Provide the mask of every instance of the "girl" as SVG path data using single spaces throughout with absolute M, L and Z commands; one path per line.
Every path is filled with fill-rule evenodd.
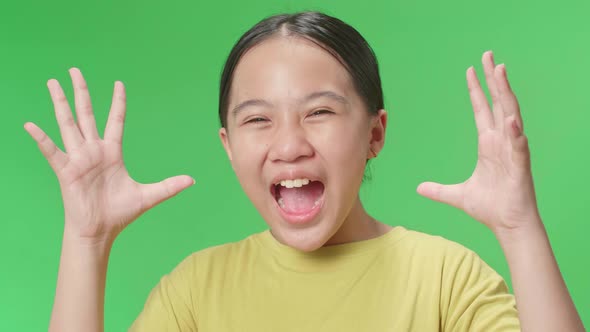
M 425 182 L 417 188 L 419 194 L 461 209 L 490 228 L 502 246 L 510 267 L 515 296 L 510 295 L 502 278 L 471 251 L 451 241 L 376 221 L 365 211 L 358 195 L 367 161 L 378 156 L 384 144 L 387 123 L 377 62 L 371 48 L 357 31 L 340 20 L 314 11 L 266 18 L 243 35 L 231 51 L 222 74 L 219 99 L 220 139 L 244 190 L 270 228 L 238 242 L 205 249 L 188 257 L 153 289 L 142 312 L 131 328 L 135 331 L 486 331 L 583 331 L 583 327 L 560 274 L 538 211 L 530 169 L 528 146 L 517 101 L 508 84 L 504 65 L 495 65 L 491 52 L 485 52 L 482 60 L 493 106 L 489 106 L 472 67 L 467 70 L 467 82 L 477 124 L 480 156 L 471 177 L 461 184 L 447 185 Z M 69 70 L 74 86 L 77 124 L 57 80 L 48 83 L 67 154 L 58 149 L 40 128 L 29 122 L 25 126 L 58 176 L 64 201 L 65 221 L 62 254 L 50 331 L 102 331 L 103 307 L 107 263 L 111 246 L 117 235 L 142 213 L 195 183 L 189 176 L 176 176 L 155 184 L 139 184 L 130 178 L 123 163 L 121 144 L 125 114 L 125 91 L 121 82 L 115 84 L 112 106 L 103 139 L 98 136 L 86 84 L 78 69 Z

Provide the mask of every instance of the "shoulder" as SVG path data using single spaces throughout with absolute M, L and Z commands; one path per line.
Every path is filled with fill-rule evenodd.
M 410 262 L 414 269 L 423 274 L 436 275 L 440 277 L 441 286 L 447 289 L 451 288 L 451 285 L 462 285 L 468 282 L 503 282 L 503 278 L 484 261 L 477 253 L 461 244 L 438 235 L 432 235 L 417 231 L 409 230 L 404 230 L 405 235 L 398 245 L 397 249 L 392 251 L 406 260 Z
M 399 244 L 401 251 L 410 252 L 414 255 L 427 258 L 432 261 L 433 259 L 450 260 L 456 259 L 460 260 L 468 256 L 477 256 L 474 251 L 457 242 L 438 235 L 433 235 L 418 231 L 402 228 L 403 236 Z
M 441 325 L 445 331 L 490 330 L 515 331 L 519 330 L 519 326 L 514 296 L 510 293 L 504 279 L 472 250 L 456 242 L 440 236 L 431 235 L 415 231 L 407 231 L 403 244 L 405 253 L 412 252 L 412 259 L 417 263 L 411 264 L 412 268 L 419 269 L 424 283 L 429 285 L 436 284 L 439 300 L 439 309 L 441 313 Z

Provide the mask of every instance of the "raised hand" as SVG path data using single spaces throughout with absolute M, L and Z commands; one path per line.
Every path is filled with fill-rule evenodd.
M 492 100 L 493 111 L 490 107 L 473 68 L 467 69 L 467 81 L 478 133 L 478 161 L 471 177 L 462 183 L 451 185 L 443 185 L 432 182 L 421 183 L 417 189 L 418 193 L 428 198 L 448 204 L 461 209 L 487 226 L 495 233 L 526 226 L 530 223 L 540 221 L 531 171 L 528 142 L 523 130 L 523 125 L 517 100 L 509 85 L 504 64 L 495 66 L 492 51 L 483 54 L 482 60 L 487 84 Z
M 130 177 L 124 165 L 122 153 L 122 140 L 126 106 L 126 96 L 124 86 L 120 81 L 115 83 L 111 107 L 103 139 L 98 134 L 86 82 L 78 69 L 72 67 L 70 74 L 74 88 L 77 123 L 73 117 L 68 103 L 60 84 L 54 79 L 48 81 L 48 87 L 54 106 L 56 118 L 59 126 L 66 153 L 59 149 L 49 137 L 34 123 L 28 122 L 23 126 L 36 142 L 58 178 L 64 202 L 66 230 L 81 238 L 93 241 L 112 239 L 134 220 L 151 207 L 173 196 L 194 183 L 193 179 L 186 175 L 172 177 L 155 184 L 140 184 Z

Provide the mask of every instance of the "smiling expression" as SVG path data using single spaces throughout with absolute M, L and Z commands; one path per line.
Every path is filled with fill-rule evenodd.
M 386 116 L 382 109 L 377 115 L 370 115 L 354 87 L 350 76 L 345 67 L 330 53 L 312 41 L 296 36 L 284 36 L 279 34 L 264 41 L 248 50 L 239 61 L 234 73 L 227 116 L 227 128 L 220 128 L 220 137 L 239 181 L 245 192 L 269 226 L 274 236 L 282 243 L 304 251 L 310 251 L 332 242 L 352 241 L 343 233 L 347 228 L 352 229 L 359 218 L 368 217 L 362 208 L 358 195 L 367 160 L 383 146 Z

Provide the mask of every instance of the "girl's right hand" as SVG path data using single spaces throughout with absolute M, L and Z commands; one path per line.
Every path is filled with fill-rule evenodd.
M 175 176 L 154 184 L 140 184 L 130 177 L 124 165 L 122 154 L 122 140 L 126 106 L 126 98 L 124 86 L 121 82 L 115 82 L 112 103 L 103 139 L 99 138 L 86 83 L 79 69 L 71 68 L 70 73 L 74 89 L 77 124 L 74 120 L 67 100 L 62 89 L 57 81 L 51 78 L 47 83 L 54 106 L 56 118 L 59 126 L 66 153 L 60 150 L 48 136 L 37 126 L 30 122 L 25 123 L 24 128 L 38 144 L 41 151 L 56 174 L 60 185 L 65 211 L 65 229 L 82 240 L 87 240 L 92 243 L 113 240 L 129 224 L 147 210 L 165 200 L 174 196 L 194 183 L 193 179 L 188 175 Z

